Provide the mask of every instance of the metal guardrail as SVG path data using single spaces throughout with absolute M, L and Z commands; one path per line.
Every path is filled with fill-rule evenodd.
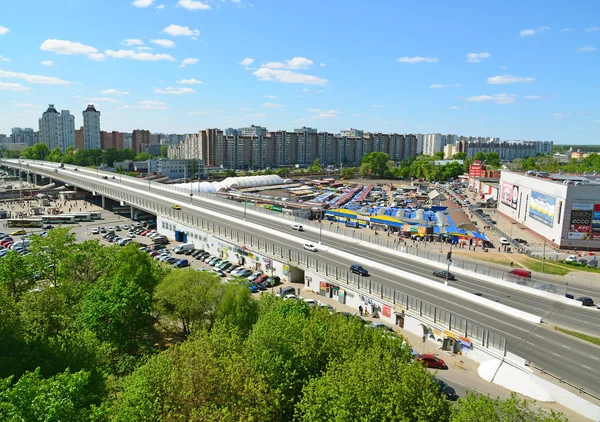
M 539 370 L 543 374 L 548 375 L 557 380 L 562 384 L 566 384 L 576 389 L 579 393 L 587 395 L 597 400 L 600 400 L 600 396 L 598 393 L 590 391 L 576 384 L 574 384 L 555 374 L 529 361 L 526 361 L 525 365 L 533 368 Z

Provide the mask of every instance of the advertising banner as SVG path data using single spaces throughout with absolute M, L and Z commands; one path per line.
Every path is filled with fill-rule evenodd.
M 556 198 L 534 191 L 532 191 L 530 199 L 529 210 L 529 216 L 534 219 L 550 227 L 553 227 L 554 221 L 556 202 Z
M 516 209 L 518 200 L 519 191 L 519 187 L 507 182 L 503 182 L 502 186 L 501 197 L 501 202 L 509 206 L 514 209 Z
M 572 206 L 568 236 L 569 239 L 584 240 L 600 240 L 600 204 L 582 203 L 573 203 Z

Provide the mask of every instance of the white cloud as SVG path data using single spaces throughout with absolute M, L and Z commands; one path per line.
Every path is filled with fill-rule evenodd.
M 3 62 L 10 62 L 12 61 L 8 58 L 4 57 L 3 58 L 1 54 L 0 56 L 0 60 Z
M 154 1 L 155 0 L 136 0 L 131 4 L 134 6 L 140 8 L 146 8 L 150 6 L 151 6 Z
M 88 55 L 88 57 L 94 60 L 102 60 L 104 57 L 96 48 L 82 44 L 82 43 L 65 40 L 47 39 L 41 44 L 40 49 L 46 51 L 50 51 L 60 55 Z
M 543 97 L 536 95 L 528 95 L 523 97 L 525 98 L 523 99 L 528 100 L 533 100 L 540 99 Z
M 120 50 L 116 51 L 112 50 L 106 50 L 106 55 L 111 57 L 123 59 L 130 59 L 140 61 L 161 61 L 159 60 L 176 61 L 173 57 L 167 54 L 155 54 L 144 52 L 139 52 L 132 50 Z
M 465 98 L 465 101 L 472 102 L 493 102 L 499 104 L 511 104 L 516 102 L 516 95 L 512 94 L 508 94 L 502 93 L 503 94 L 490 95 L 486 95 L 474 96 Z
M 0 91 L 29 91 L 31 88 L 23 86 L 22 84 L 18 83 L 12 83 L 0 82 Z
M 521 37 L 528 36 L 532 36 L 538 33 L 545 32 L 549 30 L 550 30 L 550 28 L 546 26 L 542 26 L 534 30 L 535 29 L 529 29 L 521 30 L 519 34 Z
M 166 87 L 168 88 L 162 89 L 155 89 L 154 92 L 158 94 L 169 95 L 194 94 L 193 93 L 197 92 L 191 88 L 186 87 L 180 88 Z
M 144 46 L 136 46 L 135 49 L 141 51 L 145 51 L 154 49 L 152 47 Z
M 179 84 L 203 84 L 203 82 L 194 78 L 190 78 L 192 79 L 182 79 L 176 82 Z
M 95 102 L 102 102 L 119 103 L 123 101 L 115 99 L 114 98 L 104 97 L 94 97 L 92 98 L 88 98 L 87 100 Z
M 244 58 L 239 64 L 241 65 L 248 66 L 254 62 L 254 59 L 252 58 Z
M 307 68 L 313 65 L 313 61 L 309 59 L 302 57 L 295 57 L 290 60 L 287 60 L 283 62 L 269 62 L 261 67 L 265 67 L 275 69 L 302 69 Z
M 0 26 L 0 35 L 4 35 L 10 31 L 10 29 L 6 27 L 2 26 Z
M 212 7 L 210 5 L 201 1 L 193 0 L 179 0 L 178 3 L 179 6 L 191 11 L 204 10 L 208 10 Z
M 248 107 L 241 107 L 240 110 L 243 111 L 249 111 L 252 109 Z
M 261 68 L 252 73 L 260 80 L 269 81 L 276 81 L 284 83 L 297 83 L 313 85 L 326 85 L 328 81 L 327 80 L 316 76 L 296 73 L 289 70 L 275 69 L 261 67 Z
M 185 67 L 189 65 L 195 64 L 199 62 L 199 59 L 195 58 L 187 58 L 183 60 L 180 66 L 181 67 Z
M 322 67 L 325 67 L 327 65 L 324 63 L 320 63 L 321 68 Z
M 284 107 L 284 105 L 275 103 L 266 102 L 262 104 L 261 107 L 270 108 L 280 108 Z
M 481 61 L 483 59 L 489 58 L 491 56 L 489 52 L 483 52 L 481 53 L 468 53 L 466 54 L 467 62 L 470 63 L 477 63 Z
M 139 101 L 136 106 L 127 105 L 117 107 L 120 109 L 128 109 L 132 108 L 147 109 L 168 110 L 169 109 L 165 104 L 164 102 L 145 100 L 147 101 Z
M 121 91 L 114 89 L 109 89 L 105 90 L 101 90 L 100 93 L 106 95 L 115 95 L 120 96 L 125 95 L 129 95 L 129 92 L 125 91 Z
M 588 45 L 581 47 L 576 50 L 579 52 L 592 52 L 597 51 L 597 48 L 592 45 Z
M 536 34 L 536 31 L 531 29 L 527 29 L 525 30 L 521 30 L 519 34 L 522 37 L 527 36 L 531 36 Z
M 161 10 L 165 8 L 165 5 L 163 4 L 156 6 L 156 9 Z
M 434 85 L 430 85 L 429 88 L 434 89 L 441 89 L 445 87 L 445 85 L 441 84 L 432 84 Z
M 371 108 L 384 108 L 384 107 L 383 105 L 379 105 L 375 104 L 371 106 L 373 107 Z
M 264 97 L 268 99 L 276 99 L 279 97 L 272 95 L 265 95 Z
M 411 57 L 404 56 L 397 59 L 397 62 L 412 64 L 423 63 L 423 62 L 428 63 L 434 63 L 438 62 L 438 58 L 432 57 L 423 57 L 419 56 Z
M 574 31 L 574 29 L 568 28 L 563 28 L 559 31 L 564 32 L 570 32 Z
M 510 75 L 503 75 L 499 76 L 490 77 L 486 80 L 488 84 L 504 84 L 525 83 L 530 83 L 535 81 L 535 78 L 529 77 L 521 77 Z
M 567 116 L 566 114 L 562 113 L 554 113 L 553 115 L 554 119 L 559 120 L 560 120 Z
M 191 30 L 188 26 L 183 26 L 171 24 L 162 31 L 163 32 L 168 34 L 172 36 L 186 36 L 195 37 L 199 35 L 200 31 L 196 29 Z
M 70 83 L 69 81 L 63 80 L 55 77 L 51 77 L 38 75 L 34 75 L 23 73 L 12 72 L 8 71 L 0 70 L 0 78 L 15 78 L 22 79 L 30 83 L 39 84 L 65 85 Z
M 123 45 L 128 46 L 139 45 L 143 45 L 144 43 L 142 40 L 138 39 L 126 39 L 120 43 Z
M 600 27 L 592 26 L 594 27 L 589 27 L 584 29 L 585 32 L 595 32 L 600 31 Z
M 161 46 L 167 48 L 173 48 L 177 45 L 172 40 L 162 39 L 152 39 L 150 42 Z
M 338 115 L 341 114 L 339 110 L 332 109 L 330 110 L 310 109 L 306 110 L 311 113 L 316 113 L 310 117 L 315 118 L 334 118 Z
M 455 110 L 465 110 L 468 108 L 466 107 L 461 107 L 455 106 L 451 106 L 450 109 Z
M 42 65 L 50 67 L 54 65 L 54 62 L 50 60 L 46 60 L 41 62 Z
M 101 61 L 105 59 L 105 55 L 102 53 L 90 53 L 92 54 L 88 54 L 88 58 L 89 58 L 96 61 Z

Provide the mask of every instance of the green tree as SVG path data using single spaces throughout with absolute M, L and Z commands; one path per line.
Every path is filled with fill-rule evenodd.
M 473 157 L 474 160 L 485 161 L 486 156 L 485 153 L 484 153 L 480 151 Z
M 312 172 L 320 172 L 322 169 L 322 167 L 318 158 L 316 158 L 313 163 L 312 165 L 307 168 L 307 171 Z
M 52 149 L 49 153 L 46 159 L 49 161 L 56 162 L 62 162 L 64 158 L 64 154 L 61 151 L 59 147 Z
M 0 286 L 0 378 L 13 374 L 21 373 L 22 369 L 23 352 L 26 346 L 24 343 L 22 332 L 22 323 L 19 317 L 19 313 L 17 305 L 13 297 L 9 295 L 6 289 Z
M 157 287 L 154 296 L 155 303 L 160 312 L 169 317 L 178 320 L 181 324 L 183 334 L 187 336 L 204 325 L 210 325 L 214 323 L 223 292 L 223 288 L 219 278 L 216 274 L 208 272 L 200 272 L 190 268 L 189 269 L 173 271 L 166 276 Z
M 433 156 L 434 159 L 437 160 L 443 160 L 444 158 L 444 152 L 442 151 L 437 151 Z
M 534 170 L 536 169 L 536 163 L 534 158 L 533 157 L 529 157 L 524 160 L 523 160 L 521 165 L 523 171 Z
M 141 152 L 136 155 L 134 160 L 137 161 L 146 161 L 152 158 L 151 154 L 147 152 Z
M 341 169 L 341 177 L 343 180 L 347 180 L 351 178 L 352 178 L 353 174 L 354 174 L 355 168 L 351 167 L 345 167 Z
M 515 421 L 540 422 L 566 422 L 567 418 L 562 414 L 552 411 L 549 413 L 543 409 L 533 407 L 534 401 L 527 400 L 518 398 L 515 393 L 511 393 L 511 397 L 504 400 L 470 392 L 458 399 L 457 406 L 452 409 L 451 422 L 492 422 Z
M 41 377 L 39 368 L 32 372 L 28 373 L 21 377 L 15 384 L 11 385 L 12 377 L 0 380 L 0 419 L 7 421 L 45 421 L 50 422 L 71 421 L 75 422 L 100 418 L 103 412 L 92 405 L 94 398 L 86 389 L 90 382 L 90 374 L 85 371 L 71 373 L 68 369 L 63 373 L 46 379 Z
M 447 420 L 450 414 L 450 407 L 429 374 L 420 366 L 397 360 L 386 351 L 375 347 L 361 350 L 348 360 L 333 359 L 323 376 L 312 378 L 303 389 L 303 394 L 296 408 L 296 419 L 300 421 L 333 421 L 340 422 L 354 420 L 401 421 L 440 421 Z
M 499 153 L 497 152 L 490 152 L 486 154 L 485 159 L 486 164 L 496 168 L 500 167 L 501 162 L 500 161 Z
M 70 276 L 66 270 L 66 265 L 71 256 L 76 244 L 76 235 L 67 228 L 59 227 L 50 231 L 47 236 L 33 236 L 29 248 L 32 253 L 26 256 L 29 261 L 41 280 L 45 280 L 56 286 Z
M 161 145 L 160 150 L 160 157 L 164 158 L 168 158 L 168 145 Z
M 39 143 L 24 149 L 21 154 L 25 158 L 30 159 L 41 160 L 45 160 L 50 152 L 46 144 L 42 143 Z
M 242 333 L 248 333 L 256 322 L 258 318 L 259 307 L 258 303 L 253 297 L 249 289 L 244 285 L 240 283 L 229 283 L 224 286 L 224 291 L 216 312 L 217 319 L 218 319 L 239 328 Z
M 381 178 L 386 177 L 390 169 L 390 158 L 388 154 L 381 152 L 372 152 L 364 156 L 362 160 L 360 169 L 361 175 L 366 174 L 371 174 Z
M 9 294 L 16 300 L 17 300 L 28 290 L 32 288 L 35 283 L 34 277 L 34 273 L 26 262 L 24 257 L 10 250 L 0 261 L 0 286 L 4 287 Z
M 286 168 L 278 168 L 275 172 L 275 174 L 283 178 L 287 177 L 289 170 Z
M 217 325 L 210 331 L 201 331 L 192 339 L 177 347 L 172 348 L 153 358 L 126 379 L 123 392 L 115 402 L 113 420 L 127 422 L 134 420 L 153 421 L 176 420 L 267 421 L 275 419 L 280 395 L 275 391 L 270 390 L 262 376 L 254 371 L 244 349 L 243 339 L 238 332 L 230 327 Z
M 467 154 L 464 152 L 457 152 L 459 153 L 455 153 L 452 157 L 452 159 L 459 160 L 465 160 L 467 158 Z
M 231 169 L 227 169 L 225 173 L 225 177 L 236 177 L 237 175 L 236 171 Z
M 134 354 L 149 346 L 150 339 L 152 334 L 151 295 L 129 277 L 119 274 L 112 279 L 97 283 L 91 288 L 82 301 L 81 322 L 85 328 L 89 329 L 101 340 L 114 346 L 119 354 Z

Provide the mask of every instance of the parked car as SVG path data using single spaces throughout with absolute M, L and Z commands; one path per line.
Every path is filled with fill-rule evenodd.
M 276 276 L 271 276 L 273 277 L 268 277 L 263 283 L 270 287 L 273 287 L 279 283 L 280 283 L 280 277 Z
M 295 224 L 291 226 L 291 229 L 294 230 L 299 231 L 303 231 L 303 226 L 298 224 Z
M 98 228 L 93 228 L 91 232 L 92 235 L 98 235 L 100 232 Z
M 173 265 L 178 268 L 188 267 L 189 265 L 189 261 L 186 259 L 180 259 Z
M 503 245 L 510 245 L 510 243 L 506 238 L 502 237 L 499 240 L 500 244 Z
M 258 291 L 258 287 L 257 285 L 250 282 L 245 282 L 244 284 L 249 288 L 252 293 L 254 293 Z
M 528 245 L 528 242 L 526 240 L 518 238 L 512 239 L 515 241 L 518 243 L 519 243 L 526 246 Z
M 237 277 L 247 277 L 251 275 L 252 273 L 252 271 L 244 268 L 236 273 Z
M 446 383 L 439 379 L 435 378 L 432 380 L 438 384 L 440 393 L 441 393 L 447 398 L 445 399 L 451 400 L 453 401 L 458 399 L 458 395 L 457 395 L 455 390 Z
M 263 275 L 263 273 L 259 271 L 260 272 L 255 272 L 248 277 L 248 281 L 255 281 L 255 280 Z
M 215 268 L 214 270 L 213 268 L 213 272 L 220 276 L 221 277 L 226 277 L 227 274 L 223 270 Z
M 580 297 L 575 300 L 582 302 L 582 306 L 594 306 L 594 302 L 592 298 L 588 297 Z
M 531 278 L 531 271 L 524 269 L 517 268 L 510 271 L 509 270 L 509 274 L 525 278 Z
M 446 279 L 446 278 L 449 280 L 455 280 L 455 276 L 451 273 L 449 273 L 446 271 L 434 271 L 433 274 L 435 276 Z
M 444 360 L 440 359 L 433 355 L 429 354 L 425 354 L 421 355 L 418 355 L 416 360 L 422 362 L 426 367 L 430 368 L 441 369 L 445 370 L 449 368 L 448 367 Z
M 350 271 L 353 273 L 360 274 L 358 275 L 364 276 L 368 276 L 369 274 L 367 270 L 361 266 L 357 264 L 352 264 L 350 267 Z
M 165 262 L 172 265 L 177 264 L 175 263 L 179 262 L 179 259 L 175 257 L 171 257 L 164 260 L 164 262 Z

